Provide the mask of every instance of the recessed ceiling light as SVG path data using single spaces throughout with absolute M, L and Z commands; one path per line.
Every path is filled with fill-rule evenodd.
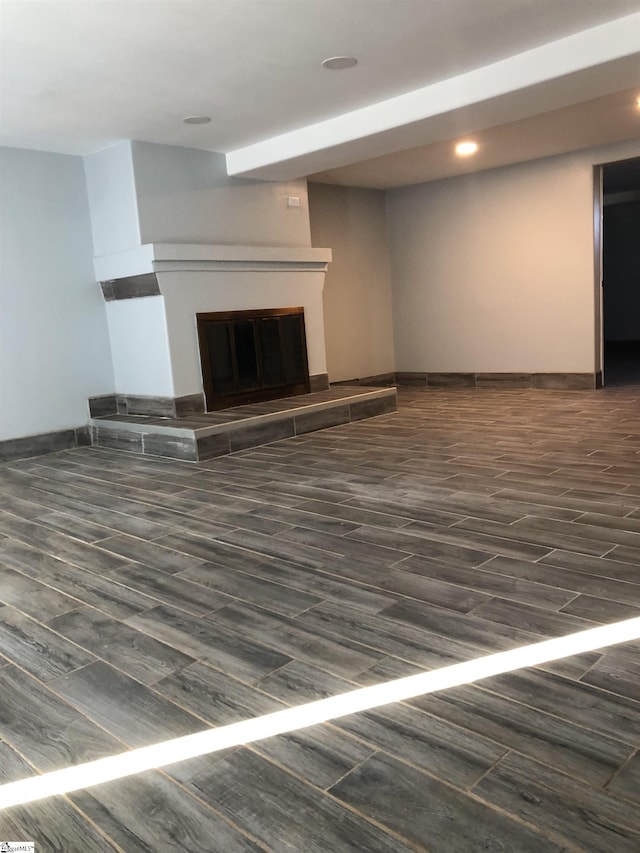
M 323 68 L 331 70 L 342 70 L 354 67 L 357 63 L 357 58 L 346 56 L 336 56 L 325 59 L 321 64 Z
M 205 115 L 195 115 L 183 118 L 183 123 L 191 125 L 202 125 L 210 123 L 213 119 L 209 116 Z
M 477 142 L 469 141 L 465 141 L 457 144 L 455 148 L 456 154 L 459 156 L 469 156 L 477 152 L 478 148 Z

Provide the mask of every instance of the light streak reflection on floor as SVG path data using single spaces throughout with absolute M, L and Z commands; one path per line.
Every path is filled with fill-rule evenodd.
M 472 683 L 482 679 L 545 663 L 640 638 L 640 617 L 513 649 L 488 655 L 473 660 L 362 688 L 247 720 L 211 729 L 10 783 L 0 786 L 0 809 L 86 788 L 148 770 L 155 769 L 231 747 L 247 744 L 280 734 L 291 732 L 348 715 L 445 689 Z

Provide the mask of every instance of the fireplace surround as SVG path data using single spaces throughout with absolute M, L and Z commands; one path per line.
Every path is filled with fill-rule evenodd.
M 164 243 L 143 245 L 135 249 L 94 259 L 96 278 L 101 284 L 105 300 L 114 374 L 116 396 L 126 402 L 128 414 L 147 414 L 160 407 L 177 412 L 186 398 L 191 406 L 198 395 L 202 401 L 205 392 L 206 370 L 202 363 L 196 317 L 200 315 L 231 312 L 282 311 L 283 306 L 296 306 L 304 311 L 304 330 L 302 364 L 306 358 L 304 374 L 296 374 L 292 380 L 281 384 L 275 375 L 282 365 L 273 364 L 262 392 L 286 397 L 286 386 L 297 386 L 299 394 L 328 387 L 322 297 L 326 270 L 331 258 L 331 250 L 318 248 Z M 216 395 L 208 395 L 208 407 L 217 406 L 212 402 Z

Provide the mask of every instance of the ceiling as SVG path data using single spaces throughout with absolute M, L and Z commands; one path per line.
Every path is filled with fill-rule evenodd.
M 370 159 L 310 176 L 311 180 L 328 183 L 382 189 L 424 182 L 558 154 L 578 149 L 617 142 L 640 137 L 640 113 L 636 104 L 637 90 L 632 89 L 520 120 L 476 131 L 471 134 L 478 146 L 478 152 L 472 157 L 458 157 L 450 139 Z
M 640 92 L 640 0 L 262 0 L 0 0 L 0 144 L 85 155 L 127 138 L 225 152 L 230 173 L 273 179 L 315 174 L 321 180 L 385 187 L 442 177 L 460 170 L 487 168 L 519 159 L 640 136 L 635 98 Z M 468 133 L 477 134 L 482 147 L 474 163 L 451 162 L 451 140 Z M 324 58 L 342 54 L 357 56 L 359 65 L 344 72 L 326 71 L 319 65 Z M 183 125 L 183 117 L 198 113 L 212 116 L 209 125 Z

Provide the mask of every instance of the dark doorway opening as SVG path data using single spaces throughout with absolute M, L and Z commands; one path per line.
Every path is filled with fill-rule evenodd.
M 607 386 L 640 384 L 640 157 L 603 166 L 603 236 L 602 253 L 604 364 L 604 381 Z
M 204 388 L 208 411 L 277 398 L 309 393 L 309 380 L 303 307 L 204 313 L 196 315 Z

